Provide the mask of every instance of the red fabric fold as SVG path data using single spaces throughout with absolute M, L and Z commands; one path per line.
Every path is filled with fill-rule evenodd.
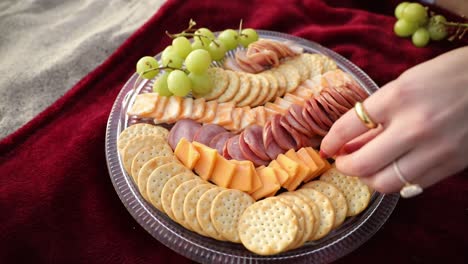
M 393 33 L 393 10 L 396 0 L 381 5 L 363 5 L 358 1 L 328 1 L 329 4 L 318 0 L 288 1 L 189 1 L 175 0 L 168 2 L 101 65 L 80 81 L 65 95 L 26 125 L 0 142 L 0 263 L 190 263 L 191 261 L 170 250 L 146 233 L 130 215 L 117 196 L 108 174 L 104 150 L 106 122 L 113 103 L 120 89 L 134 71 L 135 63 L 140 57 L 160 52 L 170 42 L 164 31 L 177 32 L 185 28 L 191 17 L 200 25 L 216 30 L 236 28 L 241 18 L 245 26 L 284 32 L 318 42 L 348 58 L 364 70 L 380 85 L 392 80 L 407 68 L 461 45 L 446 42 L 432 43 L 426 48 L 415 48 L 408 39 L 397 38 Z M 338 261 L 344 263 L 356 262 L 363 263 L 378 262 L 391 263 L 466 262 L 468 258 L 466 251 L 468 232 L 467 224 L 468 186 L 465 172 L 426 190 L 423 196 L 400 202 L 389 220 L 377 234 L 354 252 Z

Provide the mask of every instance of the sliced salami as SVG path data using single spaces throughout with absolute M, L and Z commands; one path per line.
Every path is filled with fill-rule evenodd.
M 315 135 L 315 134 L 305 118 L 303 117 L 302 112 L 305 107 L 306 106 L 293 105 L 289 110 L 291 114 L 298 123 L 303 127 L 304 127 L 307 132 L 303 134 L 311 136 Z
M 261 159 L 250 149 L 249 145 L 245 142 L 243 132 L 239 135 L 239 147 L 242 153 L 246 160 L 249 160 L 253 162 L 255 166 L 267 165 L 268 163 L 269 162 Z
M 308 110 L 304 107 L 302 110 L 302 114 L 303 118 L 307 121 L 309 126 L 312 130 L 312 131 L 318 135 L 323 136 L 325 136 L 327 132 L 328 131 L 324 130 L 318 126 L 316 122 L 311 116 Z
M 257 156 L 261 159 L 267 161 L 271 160 L 267 154 L 266 155 L 266 150 L 263 141 L 263 134 L 262 136 L 263 131 L 262 127 L 258 125 L 253 125 L 246 128 L 243 133 L 244 140 L 245 142 L 255 154 Z
M 294 149 L 296 150 L 302 147 L 303 147 L 307 140 L 307 137 L 303 134 L 290 125 L 287 120 L 285 116 L 282 116 L 280 120 L 280 123 L 283 128 L 289 133 L 295 142 L 295 145 Z
M 173 150 L 175 148 L 182 137 L 184 137 L 189 141 L 193 141 L 194 136 L 198 130 L 202 127 L 201 124 L 197 123 L 197 122 L 190 119 L 181 119 L 173 126 L 169 133 L 168 137 L 168 141 Z
M 239 144 L 239 135 L 236 135 L 232 137 L 226 142 L 227 146 L 227 151 L 229 155 L 233 159 L 241 161 L 246 159 L 242 153 Z
M 291 107 L 286 115 L 284 115 L 282 119 L 285 119 L 288 123 L 290 125 L 296 130 L 299 131 L 304 134 L 310 134 L 309 129 L 302 126 L 294 117 L 290 111 L 291 111 Z
M 274 139 L 273 138 L 271 128 L 271 120 L 267 121 L 263 129 L 262 137 L 263 141 L 263 142 L 265 149 L 269 146 Z
M 281 115 L 275 115 L 272 119 L 271 126 L 273 137 L 277 144 L 284 150 L 295 149 L 297 146 L 294 139 L 291 136 L 281 125 L 280 123 Z
M 234 134 L 230 132 L 223 132 L 213 137 L 208 146 L 212 148 L 217 150 L 220 155 L 223 155 L 223 149 L 225 144 L 228 139 L 234 136 Z
M 218 134 L 227 132 L 227 130 L 222 127 L 218 125 L 212 124 L 206 124 L 201 127 L 195 134 L 192 141 L 196 141 L 203 144 L 207 146 L 209 146 L 210 141 L 212 140 L 214 136 L 218 135 Z
M 344 106 L 340 104 L 330 95 L 328 91 L 323 91 L 321 94 L 326 101 L 332 106 L 337 109 L 340 115 L 340 116 L 347 112 L 349 109 Z
M 271 125 L 270 122 L 268 126 L 265 126 L 263 133 L 263 138 L 268 140 L 270 142 L 266 148 L 266 152 L 270 159 L 276 159 L 276 157 L 280 154 L 284 152 L 284 150 L 280 147 L 279 146 L 273 138 L 272 129 L 271 130 Z

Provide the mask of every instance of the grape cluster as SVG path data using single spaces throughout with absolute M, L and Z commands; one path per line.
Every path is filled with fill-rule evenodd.
M 447 37 L 448 31 L 445 23 L 447 22 L 445 17 L 441 15 L 434 15 L 429 18 L 427 9 L 419 3 L 402 2 L 395 8 L 395 15 L 398 20 L 396 22 L 394 26 L 394 31 L 397 36 L 404 37 L 410 37 L 411 35 L 412 43 L 417 47 L 425 47 L 431 40 L 438 41 Z
M 216 38 L 212 31 L 207 28 L 192 29 L 195 23 L 192 19 L 187 29 L 177 34 L 167 34 L 173 38 L 171 45 L 167 46 L 161 54 L 161 60 L 159 63 L 154 57 L 148 56 L 142 57 L 137 63 L 136 70 L 140 77 L 146 79 L 150 79 L 158 77 L 153 85 L 153 91 L 158 93 L 163 96 L 169 96 L 174 95 L 182 97 L 188 95 L 192 91 L 196 94 L 205 94 L 211 91 L 212 87 L 212 83 L 207 73 L 208 68 L 213 60 L 217 61 L 223 59 L 227 51 L 234 49 L 240 44 L 245 47 L 259 39 L 256 31 L 250 28 L 244 29 L 240 27 L 238 31 L 231 29 L 224 30 Z M 162 73 L 159 75 L 161 69 Z

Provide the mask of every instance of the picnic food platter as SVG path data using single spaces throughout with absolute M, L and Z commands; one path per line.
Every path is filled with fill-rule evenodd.
M 204 128 L 204 134 L 212 132 L 214 128 L 206 126 L 220 126 L 227 131 L 212 136 L 229 137 L 223 144 L 227 156 L 223 155 L 223 148 L 210 147 L 195 141 L 186 141 L 177 126 L 183 126 L 182 131 L 196 129 L 188 125 L 178 125 L 183 120 L 193 118 L 190 111 L 180 120 L 172 117 L 171 109 L 156 110 L 160 97 L 150 93 L 154 80 L 137 81 L 136 73 L 125 85 L 116 100 L 109 118 L 106 139 L 106 153 L 111 179 L 120 198 L 134 218 L 154 237 L 177 252 L 199 262 L 259 262 L 268 261 L 329 262 L 348 253 L 363 243 L 378 230 L 393 210 L 398 199 L 397 195 L 385 195 L 374 192 L 350 177 L 342 175 L 325 160 L 321 171 L 310 169 L 303 160 L 294 163 L 294 158 L 308 156 L 312 161 L 316 156 L 314 142 L 294 141 L 296 149 L 272 154 L 258 159 L 262 153 L 256 148 L 257 144 L 242 144 L 242 138 L 247 143 L 250 135 L 256 135 L 250 128 L 253 124 L 262 128 L 255 131 L 279 141 L 282 148 L 289 144 L 274 136 L 279 133 L 268 132 L 282 122 L 273 115 L 262 119 L 255 118 L 250 122 L 232 122 L 257 108 L 256 113 L 277 109 L 283 116 L 289 114 L 281 110 L 285 103 L 268 94 L 258 99 L 262 89 L 248 89 L 247 93 L 255 93 L 231 102 L 227 100 L 237 96 L 211 92 L 205 97 L 195 95 L 174 99 L 172 105 L 184 106 L 197 100 L 202 101 L 206 113 L 210 102 L 216 102 L 216 108 L 230 113 L 239 112 L 233 120 L 215 121 L 218 112 L 212 113 L 212 117 L 195 116 L 204 123 L 197 130 Z M 356 66 L 331 50 L 303 39 L 276 32 L 258 30 L 260 38 L 280 42 L 289 41 L 302 48 L 306 57 L 312 54 L 328 58 L 335 63 L 337 68 L 351 77 L 367 95 L 378 89 L 375 83 Z M 279 167 L 288 166 L 291 162 L 309 171 L 300 177 L 297 172 L 287 184 L 276 185 L 264 180 L 278 174 Z M 270 82 L 276 74 L 297 77 L 301 71 L 288 70 L 291 74 L 272 73 L 256 79 L 259 73 L 241 74 L 229 70 L 226 74 L 229 80 L 245 79 L 241 83 L 255 83 Z M 279 220 L 281 225 L 291 226 L 277 237 L 284 240 L 282 244 L 276 240 L 252 235 L 268 236 L 275 232 L 283 232 L 277 228 Z M 251 178 L 249 186 L 235 178 L 237 172 L 246 169 Z M 292 94 L 283 101 L 292 100 L 298 104 L 304 103 L 300 99 L 311 95 L 300 89 L 300 94 Z M 233 168 L 230 179 L 212 175 L 218 166 L 223 173 L 228 168 Z M 209 155 L 225 165 L 215 166 L 207 176 L 206 169 L 216 162 L 200 161 Z M 345 200 L 354 196 L 363 197 L 365 205 L 356 209 L 356 203 L 350 203 Z M 152 138 L 139 132 L 137 136 L 127 131 L 145 130 L 148 125 L 156 136 Z M 284 98 L 291 90 L 286 83 L 283 93 L 276 90 L 275 95 Z M 228 144 L 233 137 L 245 150 L 236 152 L 236 144 Z M 213 62 L 213 71 L 223 71 L 221 62 Z M 151 109 L 137 107 L 142 102 L 155 106 Z M 150 123 L 133 129 L 127 129 L 138 123 Z M 227 53 L 226 57 L 234 57 L 238 49 Z M 296 119 L 281 124 L 289 128 Z M 171 98 L 162 98 L 167 109 Z M 152 139 L 144 143 L 134 137 Z M 224 84 L 224 93 L 233 84 Z M 255 176 L 259 183 L 264 187 L 255 187 Z M 317 209 L 312 201 L 322 201 Z M 124 148 L 130 141 L 139 143 Z M 177 116 L 184 115 L 183 110 L 177 110 Z M 316 210 L 330 212 L 320 215 Z M 294 122 L 294 128 L 304 128 Z M 281 211 L 281 215 L 276 215 L 276 209 Z M 320 128 L 313 133 L 320 135 Z M 314 226 L 313 221 L 323 223 Z M 265 232 L 264 224 L 270 224 Z M 161 138 L 167 138 L 166 142 L 161 142 Z M 199 155 L 185 155 L 193 152 Z M 306 181 L 307 174 L 312 178 Z M 132 160 L 124 158 L 131 155 Z

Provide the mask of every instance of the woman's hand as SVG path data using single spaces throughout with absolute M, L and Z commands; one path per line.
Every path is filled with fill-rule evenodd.
M 392 163 L 396 161 L 405 178 L 410 182 L 426 187 L 468 167 L 468 46 L 447 53 L 407 70 L 400 77 L 384 86 L 365 100 L 363 104 L 373 122 L 381 124 L 378 128 L 370 130 L 366 128 L 352 109 L 336 121 L 321 143 L 321 154 L 329 157 L 336 156 L 336 167 L 345 174 L 360 176 L 362 180 L 379 192 L 389 193 L 400 190 L 403 185 L 392 167 Z

